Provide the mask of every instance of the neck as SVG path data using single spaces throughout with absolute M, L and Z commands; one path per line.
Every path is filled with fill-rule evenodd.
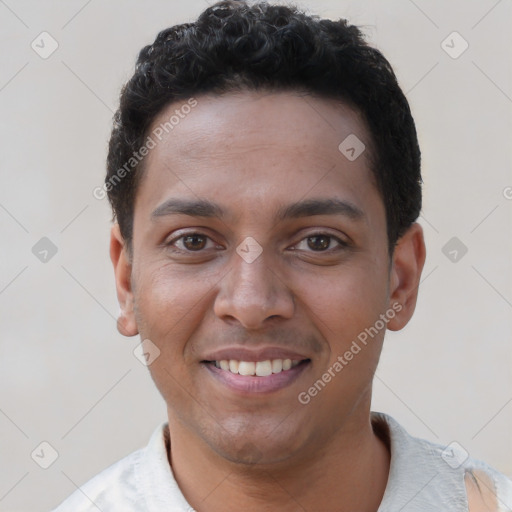
M 368 407 L 365 412 L 352 416 L 340 431 L 336 432 L 328 442 L 322 443 L 311 453 L 305 454 L 300 460 L 296 458 L 273 464 L 242 464 L 229 461 L 215 453 L 204 441 L 193 434 L 169 414 L 169 423 L 171 452 L 169 458 L 176 481 L 190 505 L 198 512 L 227 512 L 243 510 L 249 512 L 278 509 L 284 512 L 291 512 L 307 510 L 357 510 L 363 512 L 376 512 L 382 499 L 388 478 L 390 458 L 388 449 L 373 431 Z

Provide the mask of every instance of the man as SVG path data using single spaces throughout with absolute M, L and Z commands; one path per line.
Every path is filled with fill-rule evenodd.
M 372 383 L 386 329 L 403 329 L 414 311 L 426 251 L 421 227 L 415 222 L 421 209 L 420 156 L 412 114 L 387 60 L 364 42 L 358 29 L 343 21 L 320 20 L 289 7 L 229 1 L 209 6 L 194 23 L 168 28 L 140 52 L 135 74 L 124 87 L 111 138 L 105 187 L 117 218 L 111 235 L 111 251 L 121 312 L 117 328 L 126 336 L 140 335 L 151 374 L 168 407 L 168 422 L 157 429 L 148 446 L 108 468 L 65 501 L 57 511 L 262 511 L 461 511 L 506 510 L 512 507 L 512 483 L 484 463 L 445 452 L 444 448 L 409 436 L 393 418 L 370 410 Z

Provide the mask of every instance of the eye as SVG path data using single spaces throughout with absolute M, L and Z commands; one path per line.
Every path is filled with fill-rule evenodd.
M 348 246 L 348 244 L 337 237 L 326 233 L 316 233 L 310 235 L 299 242 L 295 247 L 300 250 L 304 250 L 308 251 L 308 249 L 314 252 L 330 252 L 337 249 L 341 249 Z M 333 243 L 338 245 L 333 250 L 332 247 Z
M 173 239 L 167 245 L 172 249 L 177 248 L 177 250 L 185 252 L 199 252 L 206 248 L 212 248 L 207 246 L 209 241 L 212 247 L 216 246 L 210 238 L 206 235 L 201 233 L 195 232 L 190 232 L 192 233 L 187 233 Z

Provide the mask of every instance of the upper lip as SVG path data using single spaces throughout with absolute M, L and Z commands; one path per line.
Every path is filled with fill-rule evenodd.
M 235 360 L 253 362 L 277 359 L 282 359 L 301 360 L 308 359 L 308 357 L 292 350 L 280 347 L 263 347 L 251 349 L 236 346 L 223 348 L 209 353 L 202 359 L 205 361 Z

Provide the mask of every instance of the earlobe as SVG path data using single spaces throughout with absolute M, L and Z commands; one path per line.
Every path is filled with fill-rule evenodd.
M 138 329 L 135 318 L 133 293 L 131 284 L 132 266 L 128 249 L 120 231 L 119 225 L 116 222 L 111 229 L 110 248 L 110 255 L 114 268 L 117 295 L 120 307 L 120 311 L 117 323 L 118 331 L 125 336 L 134 336 L 138 334 Z
M 392 266 L 389 283 L 390 289 L 389 291 L 390 295 L 389 299 L 390 307 L 396 304 L 400 304 L 401 308 L 394 306 L 395 311 L 398 311 L 394 318 L 388 322 L 387 328 L 391 330 L 400 330 L 408 323 L 414 312 L 416 305 L 418 292 L 418 288 L 426 256 L 426 251 L 422 227 L 417 223 L 413 223 L 403 236 L 399 240 L 394 250 Z

